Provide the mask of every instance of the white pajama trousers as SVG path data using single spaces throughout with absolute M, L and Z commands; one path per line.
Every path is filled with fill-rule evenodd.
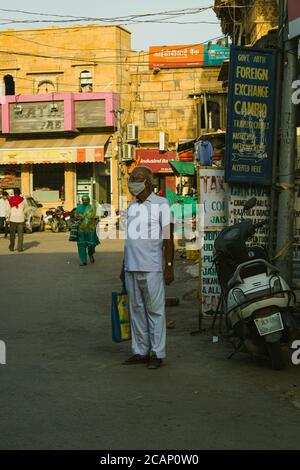
M 165 304 L 165 294 L 163 272 L 126 272 L 125 274 L 125 281 L 129 302 L 129 307 L 131 318 L 132 350 L 133 354 L 145 355 L 149 353 L 155 353 L 158 358 L 162 359 L 166 357 L 166 327 Z

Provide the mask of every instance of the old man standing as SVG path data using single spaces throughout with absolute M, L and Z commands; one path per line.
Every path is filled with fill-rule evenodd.
M 128 188 L 131 194 L 137 198 L 129 206 L 127 212 L 126 230 L 125 253 L 121 279 L 125 281 L 126 288 L 128 293 L 131 318 L 132 346 L 133 355 L 124 362 L 125 365 L 138 364 L 147 364 L 149 369 L 155 369 L 161 366 L 163 360 L 166 356 L 166 328 L 165 305 L 165 291 L 164 284 L 168 285 L 172 283 L 174 278 L 173 263 L 174 254 L 173 225 L 169 204 L 167 199 L 155 195 L 153 191 L 153 175 L 150 169 L 143 167 L 136 167 L 129 178 Z

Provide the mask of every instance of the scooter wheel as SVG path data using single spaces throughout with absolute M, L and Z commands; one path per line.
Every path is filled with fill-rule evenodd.
M 269 356 L 271 360 L 272 365 L 272 369 L 277 370 L 281 370 L 285 368 L 285 363 L 282 350 L 281 347 L 280 342 L 275 342 L 277 343 L 268 343 L 266 344 Z

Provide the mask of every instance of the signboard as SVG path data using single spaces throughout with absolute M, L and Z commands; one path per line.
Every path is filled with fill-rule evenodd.
M 299 0 L 288 0 L 288 8 L 289 30 L 289 38 L 292 39 L 297 37 L 300 36 L 300 4 Z
M 239 222 L 243 215 L 243 207 L 246 201 L 253 197 L 257 197 L 257 204 L 249 213 L 248 211 L 244 218 L 250 219 L 255 223 L 261 222 L 265 220 L 269 220 L 270 212 L 270 190 L 261 186 L 232 185 L 230 188 L 229 203 L 229 225 L 231 225 Z M 251 244 L 267 246 L 269 241 L 269 228 L 267 224 L 265 226 L 259 229 L 251 239 Z
M 204 47 L 204 66 L 221 66 L 225 60 L 229 60 L 230 56 L 230 47 L 224 45 L 214 44 L 205 44 Z
M 199 169 L 200 187 L 200 204 L 204 204 L 204 230 L 220 230 L 226 226 L 228 222 L 227 213 L 228 215 L 227 204 L 227 194 L 228 188 L 226 182 L 225 184 L 224 170 L 220 169 Z
M 64 131 L 64 101 L 56 101 L 54 102 L 33 102 L 11 103 L 10 105 L 10 133 L 34 133 L 38 132 L 49 133 Z
M 136 154 L 136 166 L 145 166 L 151 169 L 153 173 L 172 173 L 172 169 L 168 163 L 169 160 L 176 160 L 176 151 L 170 151 L 161 153 L 158 149 L 137 149 Z
M 216 270 L 213 264 L 213 254 L 214 242 L 220 232 L 228 223 L 228 203 L 227 199 L 228 193 L 228 188 L 225 182 L 224 169 L 206 168 L 200 168 L 199 172 L 200 202 L 204 207 L 204 235 L 203 246 L 201 251 L 202 269 L 202 277 L 201 281 L 202 289 L 202 305 L 203 313 L 213 313 L 216 309 L 220 293 L 220 289 Z
M 214 44 L 211 43 L 207 44 L 182 45 L 168 46 L 151 46 L 149 49 L 149 68 L 152 69 L 156 67 L 159 68 L 188 67 L 219 66 L 223 64 L 224 60 L 228 60 L 230 56 L 230 46 L 223 44 Z
M 225 171 L 226 181 L 230 182 L 267 185 L 271 185 L 272 167 L 273 134 L 275 92 L 276 58 L 276 53 L 272 50 L 258 50 L 235 46 L 231 52 L 228 106 L 228 117 L 226 151 L 226 166 Z
M 214 243 L 219 233 L 218 231 L 205 231 L 204 236 L 204 242 L 201 255 L 202 261 L 202 279 L 201 283 L 202 287 L 202 312 L 205 314 L 214 314 L 217 308 L 218 302 L 221 292 L 220 288 L 216 269 L 213 263 L 213 255 Z
M 14 149 L 0 150 L 0 164 L 27 164 L 62 163 L 75 163 L 98 162 L 104 162 L 104 149 L 101 147 L 93 147 L 71 148 L 65 147 L 67 148 L 43 148 L 21 149 Z
M 79 100 L 75 102 L 75 128 L 94 128 L 105 127 L 106 123 L 105 100 Z
M 161 68 L 186 67 L 204 66 L 204 44 L 195 44 L 193 45 L 186 45 L 164 46 L 151 46 L 149 49 L 149 68 L 152 69 L 156 67 Z

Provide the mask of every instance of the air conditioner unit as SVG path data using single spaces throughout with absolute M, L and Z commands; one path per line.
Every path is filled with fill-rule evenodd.
M 127 127 L 127 141 L 129 142 L 133 142 L 138 140 L 138 126 L 137 126 L 134 124 L 128 124 Z
M 135 156 L 136 146 L 134 145 L 129 144 L 125 144 L 123 147 L 123 151 L 122 160 L 124 162 L 135 160 Z

